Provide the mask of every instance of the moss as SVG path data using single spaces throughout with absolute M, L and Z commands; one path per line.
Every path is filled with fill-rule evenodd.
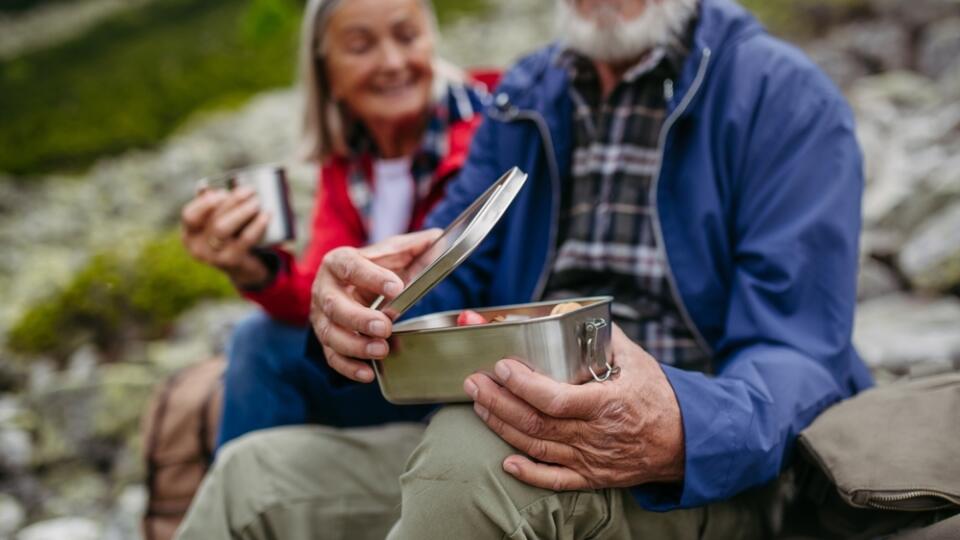
M 147 148 L 159 143 L 196 112 L 239 103 L 259 91 L 292 84 L 295 73 L 297 38 L 303 0 L 164 0 L 116 15 L 85 34 L 62 44 L 0 63 L 0 170 L 27 177 L 55 170 L 83 170 L 97 158 L 135 148 Z M 436 6 L 441 22 L 484 9 L 488 0 L 438 0 Z
M 176 234 L 170 233 L 149 241 L 135 257 L 126 257 L 111 251 L 96 254 L 74 276 L 66 286 L 28 308 L 10 329 L 7 345 L 16 352 L 27 354 L 46 354 L 63 358 L 83 342 L 91 341 L 104 351 L 117 350 L 130 335 L 149 338 L 162 336 L 176 317 L 203 299 L 228 297 L 235 294 L 231 284 L 220 272 L 192 260 L 182 247 Z
M 195 111 L 224 102 L 237 101 L 262 90 L 289 84 L 293 79 L 295 37 L 299 6 L 296 0 L 166 0 L 116 15 L 82 36 L 59 45 L 0 63 L 0 165 L 0 169 L 25 176 L 64 168 L 83 168 L 100 156 L 159 143 Z

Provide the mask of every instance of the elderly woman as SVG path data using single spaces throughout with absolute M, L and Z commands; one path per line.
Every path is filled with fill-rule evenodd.
M 376 396 L 378 406 L 354 407 L 351 403 L 368 402 L 377 389 L 338 389 L 327 380 L 327 372 L 303 356 L 312 281 L 325 254 L 338 246 L 359 246 L 419 228 L 427 212 L 442 197 L 446 181 L 460 170 L 478 120 L 485 88 L 478 78 L 469 78 L 435 56 L 436 21 L 428 0 L 309 0 L 303 24 L 301 55 L 301 84 L 306 100 L 302 133 L 308 157 L 320 163 L 319 182 L 309 244 L 300 260 L 281 248 L 266 250 L 254 248 L 265 232 L 270 216 L 260 209 L 253 190 L 204 190 L 182 210 L 183 240 L 194 257 L 225 272 L 243 295 L 264 308 L 238 326 L 229 345 L 223 414 L 218 446 L 249 431 L 273 426 L 306 423 L 334 425 L 360 425 L 421 418 L 426 409 L 394 407 Z

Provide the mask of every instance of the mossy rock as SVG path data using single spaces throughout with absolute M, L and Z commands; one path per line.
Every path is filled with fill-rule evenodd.
M 131 257 L 115 251 L 107 251 L 96 254 L 80 269 L 66 286 L 28 308 L 9 330 L 7 344 L 12 351 L 25 355 L 49 355 L 64 359 L 82 343 L 91 342 L 108 354 L 122 352 L 124 343 L 132 337 L 148 339 L 162 337 L 176 317 L 203 299 L 235 297 L 236 293 L 227 278 L 220 272 L 193 260 L 182 246 L 177 233 L 167 233 L 146 243 L 138 253 Z

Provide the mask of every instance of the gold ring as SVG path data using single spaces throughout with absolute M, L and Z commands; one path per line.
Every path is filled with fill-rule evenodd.
M 212 250 L 217 251 L 221 250 L 225 246 L 225 241 L 215 236 L 208 236 L 207 241 L 208 245 Z

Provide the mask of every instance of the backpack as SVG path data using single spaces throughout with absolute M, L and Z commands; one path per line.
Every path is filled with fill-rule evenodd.
M 184 368 L 170 376 L 153 394 L 141 424 L 148 496 L 148 501 L 142 523 L 144 540 L 167 540 L 173 537 L 204 477 L 212 461 L 223 402 L 223 388 L 222 377 L 227 362 L 221 355 Z

